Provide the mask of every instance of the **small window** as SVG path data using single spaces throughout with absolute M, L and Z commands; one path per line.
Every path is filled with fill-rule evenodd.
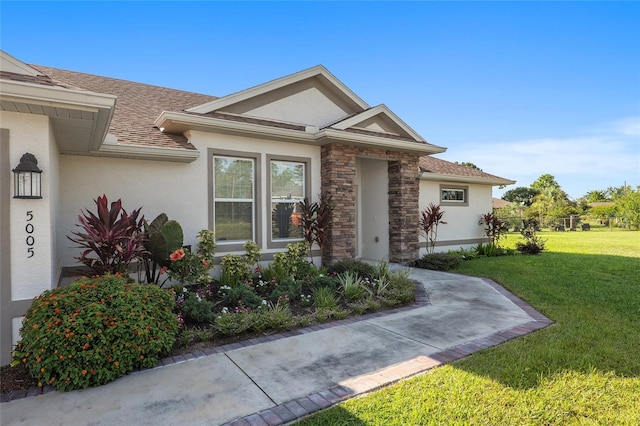
M 255 164 L 254 159 L 214 156 L 214 201 L 214 230 L 217 240 L 234 242 L 250 240 L 254 240 L 254 193 Z
M 442 196 L 441 201 L 457 202 L 465 202 L 465 191 L 462 189 L 442 189 Z
M 442 205 L 455 206 L 468 206 L 468 187 L 464 186 L 446 186 L 440 185 L 441 203 Z
M 306 170 L 305 163 L 289 161 L 273 160 L 270 163 L 271 225 L 271 240 L 302 239 L 301 216 L 298 205 L 305 197 Z

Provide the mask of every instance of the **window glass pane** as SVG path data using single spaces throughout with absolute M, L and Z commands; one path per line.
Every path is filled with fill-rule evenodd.
M 272 239 L 302 238 L 301 216 L 297 203 L 291 202 L 272 202 Z
M 239 240 L 244 241 L 253 239 L 253 202 L 223 202 L 217 201 L 215 204 L 215 235 L 217 240 Z
M 299 201 L 303 199 L 305 195 L 304 188 L 305 172 L 303 163 L 299 163 L 280 161 L 271 161 L 271 194 L 272 200 L 276 200 L 291 199 Z
M 442 201 L 457 201 L 464 202 L 464 190 L 460 189 L 443 189 L 442 192 Z
M 253 160 L 246 159 L 215 157 L 214 188 L 214 198 L 241 199 L 253 199 L 253 181 L 254 177 L 253 164 Z

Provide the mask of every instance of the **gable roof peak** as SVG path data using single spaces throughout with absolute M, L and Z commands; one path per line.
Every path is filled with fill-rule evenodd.
M 21 61 L 2 50 L 0 50 L 0 71 L 30 76 L 34 77 L 42 75 L 38 70 Z
M 202 114 L 206 114 L 238 103 L 282 88 L 306 80 L 314 78 L 318 78 L 325 84 L 344 97 L 353 108 L 360 111 L 368 109 L 369 105 L 338 79 L 323 66 L 319 64 L 310 68 L 282 77 L 267 82 L 220 98 L 210 102 L 188 109 L 187 112 Z

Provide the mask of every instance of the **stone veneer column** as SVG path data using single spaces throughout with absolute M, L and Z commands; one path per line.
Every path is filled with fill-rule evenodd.
M 355 151 L 352 147 L 334 144 L 322 145 L 321 156 L 321 183 L 322 191 L 331 195 L 335 206 L 333 213 L 333 225 L 322 254 L 324 264 L 331 264 L 339 260 L 354 258 L 356 243 L 356 195 L 354 186 L 356 174 Z
M 390 223 L 389 256 L 389 262 L 405 263 L 417 259 L 419 255 L 419 233 L 418 229 L 419 213 L 419 157 L 408 154 L 397 160 L 389 161 L 388 173 L 389 185 L 389 219 Z

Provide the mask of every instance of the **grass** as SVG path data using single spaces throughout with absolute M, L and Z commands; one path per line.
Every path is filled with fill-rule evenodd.
M 589 232 L 539 233 L 547 242 L 547 249 L 540 256 L 513 256 L 477 259 L 463 263 L 455 272 L 492 278 L 556 322 L 553 326 L 490 349 L 363 397 L 351 400 L 301 421 L 299 425 L 406 425 L 474 424 L 545 425 L 598 424 L 640 425 L 640 254 L 640 233 L 595 229 Z M 504 242 L 513 247 L 518 238 L 514 233 Z

